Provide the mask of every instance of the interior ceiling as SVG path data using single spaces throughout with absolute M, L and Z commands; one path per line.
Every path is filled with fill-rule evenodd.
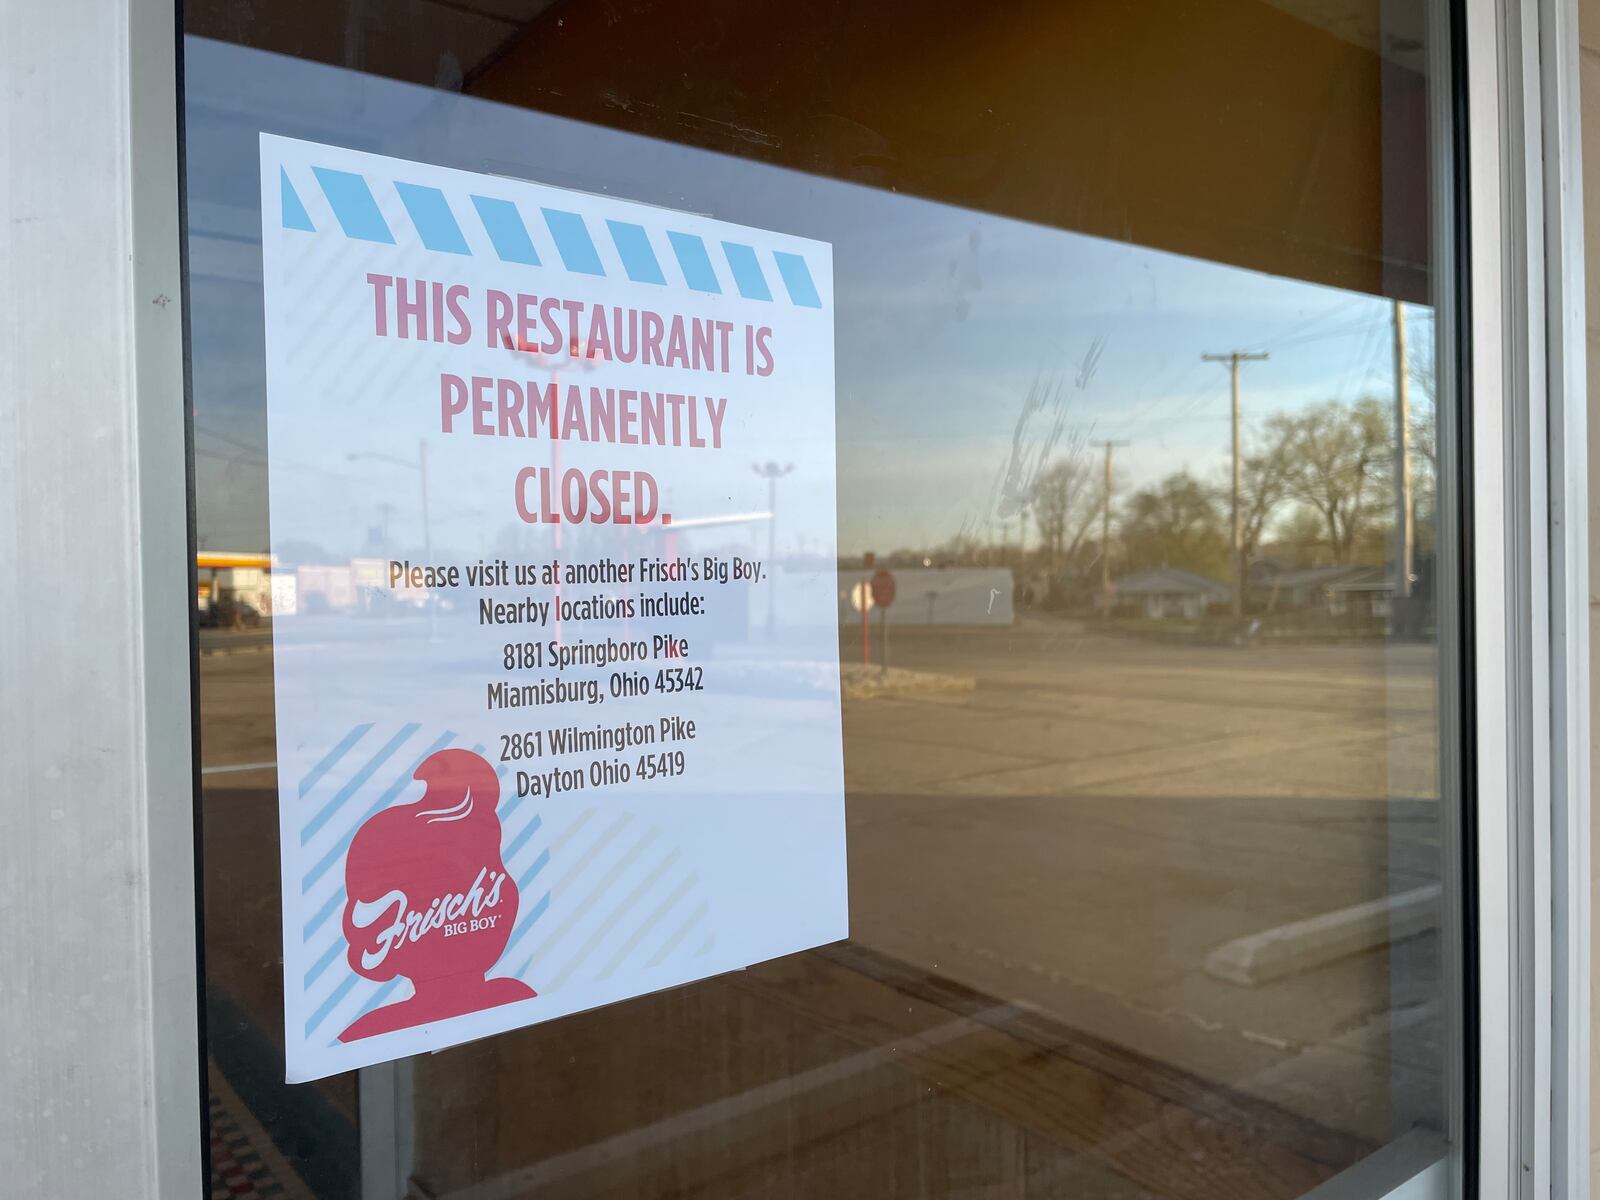
M 559 0 L 406 0 L 404 4 L 374 0 L 184 0 L 184 32 L 389 77 L 457 90 Z
M 1428 0 L 1264 0 L 1268 4 L 1307 24 L 1364 49 L 1381 53 L 1386 58 L 1416 70 L 1422 70 Z
M 467 85 L 474 95 L 840 179 L 1272 273 L 1416 301 L 1428 298 L 1427 98 L 1420 73 L 1372 46 L 1382 38 L 1420 60 L 1421 49 L 1379 20 L 1379 0 L 1337 0 L 1337 7 L 1308 0 L 1244 0 L 1198 5 L 1189 0 L 1015 0 L 1003 6 L 975 7 L 967 0 L 918 0 L 914 22 L 903 5 L 814 0 L 803 10 L 742 0 L 571 0 L 546 14 Z
M 1311 25 L 1368 50 L 1376 50 L 1379 45 L 1379 13 L 1377 5 L 1370 0 L 1265 0 L 1271 5 Z
M 186 0 L 187 32 L 414 82 L 871 186 L 1337 286 L 1426 301 L 1429 246 L 1421 0 L 1143 0 L 1011 0 L 1006 5 L 974 6 L 967 0 L 813 0 L 804 6 L 746 0 L 334 0 Z
M 447 48 L 464 78 L 472 78 L 548 10 L 558 5 L 573 7 L 573 0 L 409 0 L 403 20 L 394 19 L 394 9 L 372 10 L 361 0 L 315 5 L 269 4 L 255 0 L 187 0 L 186 32 L 275 49 L 339 65 L 357 66 L 363 50 L 395 39 L 372 36 L 375 25 L 411 26 L 418 35 L 472 27 L 473 34 L 452 45 L 448 36 L 422 39 Z M 1421 70 L 1427 0 L 1262 0 L 1266 4 L 1338 39 Z M 415 78 L 370 62 L 361 69 Z M 343 36 L 329 39 L 333 17 Z M 600 0 L 609 11 L 618 7 Z

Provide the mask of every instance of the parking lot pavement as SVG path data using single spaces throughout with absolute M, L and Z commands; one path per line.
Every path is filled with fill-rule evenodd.
M 1207 975 L 1204 958 L 1222 943 L 1439 881 L 1437 726 L 1432 650 L 1378 645 L 1215 647 L 1137 641 L 1075 622 L 1025 619 L 1009 630 L 903 630 L 895 636 L 897 666 L 975 677 L 971 693 L 847 701 L 844 717 L 854 939 L 998 996 L 1027 1002 L 1087 1031 L 1370 1137 L 1437 1101 L 1439 939 L 1431 932 L 1246 988 Z
M 223 653 L 235 653 L 249 651 L 270 651 L 272 638 L 270 628 L 259 628 L 235 629 L 201 628 L 198 632 L 198 644 L 202 656 Z
M 896 630 L 896 666 L 974 680 L 970 690 L 846 699 L 844 721 L 852 941 L 998 998 L 1033 1006 L 1076 1028 L 1362 1136 L 1378 1138 L 1438 1104 L 1440 938 L 1428 932 L 1247 988 L 1206 974 L 1205 957 L 1223 943 L 1439 881 L 1436 684 L 1430 647 L 1370 645 L 1216 647 L 1140 641 L 1072 621 L 1025 617 L 1011 628 Z M 202 657 L 202 758 L 208 768 L 245 767 L 227 786 L 272 788 L 274 758 L 270 652 Z M 860 650 L 854 629 L 840 631 L 846 658 Z

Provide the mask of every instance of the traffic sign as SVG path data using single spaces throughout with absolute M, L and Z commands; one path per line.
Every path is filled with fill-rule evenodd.
M 879 569 L 873 576 L 871 580 L 871 590 L 873 603 L 879 608 L 886 608 L 892 604 L 895 598 L 896 586 L 893 574 L 885 569 Z

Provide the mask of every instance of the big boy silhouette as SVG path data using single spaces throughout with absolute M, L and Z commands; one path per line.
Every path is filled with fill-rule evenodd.
M 471 750 L 446 749 L 429 756 L 414 773 L 427 787 L 420 801 L 379 811 L 363 824 L 352 839 L 345 866 L 347 899 L 342 921 L 351 969 L 369 979 L 386 981 L 402 975 L 412 980 L 414 996 L 361 1016 L 339 1035 L 344 1043 L 532 998 L 535 990 L 512 978 L 484 978 L 504 952 L 518 912 L 518 891 L 501 858 L 501 826 L 496 812 L 500 784 L 490 764 Z

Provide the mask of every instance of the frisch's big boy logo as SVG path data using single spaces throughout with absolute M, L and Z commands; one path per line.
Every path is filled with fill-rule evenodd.
M 501 858 L 502 831 L 498 817 L 499 781 L 488 762 L 473 752 L 450 748 L 429 756 L 414 773 L 427 787 L 420 801 L 379 811 L 357 829 L 345 865 L 347 899 L 342 921 L 351 969 L 370 980 L 387 981 L 403 975 L 414 985 L 413 997 L 374 1010 L 353 1022 L 339 1037 L 344 1043 L 535 997 L 533 989 L 513 978 L 484 978 L 502 956 L 518 912 L 519 893 Z

